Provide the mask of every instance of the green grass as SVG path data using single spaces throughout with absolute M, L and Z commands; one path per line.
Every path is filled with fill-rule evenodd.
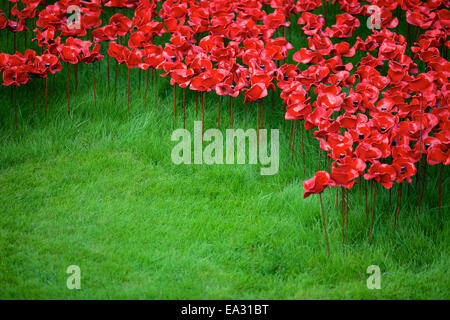
M 290 162 L 289 123 L 280 132 L 280 170 L 276 176 L 261 176 L 258 165 L 173 165 L 170 158 L 171 150 L 175 143 L 169 140 L 173 130 L 182 127 L 182 111 L 179 103 L 177 122 L 173 120 L 172 89 L 164 78 L 158 79 L 158 113 L 153 112 L 153 85 L 150 85 L 146 102 L 143 97 L 145 73 L 139 91 L 137 71 L 133 70 L 130 115 L 126 116 L 126 70 L 120 67 L 117 104 L 107 83 L 106 63 L 102 63 L 101 72 L 97 74 L 97 109 L 93 105 L 90 67 L 82 67 L 79 71 L 78 94 L 71 93 L 71 116 L 66 112 L 66 69 L 56 76 L 55 96 L 50 101 L 47 121 L 43 119 L 44 85 L 35 81 L 36 104 L 34 109 L 31 85 L 18 89 L 19 129 L 14 131 L 14 117 L 9 88 L 1 87 L 0 132 L 0 293 L 0 299 L 317 299 L 450 299 L 449 271 L 448 170 L 444 171 L 442 215 L 438 217 L 437 198 L 439 169 L 429 165 L 420 222 L 417 227 L 416 183 L 403 190 L 403 203 L 397 230 L 392 232 L 396 194 L 396 187 L 389 202 L 389 191 L 379 189 L 375 214 L 373 244 L 368 245 L 369 223 L 365 216 L 364 193 L 357 185 L 350 193 L 348 234 L 344 253 L 341 246 L 340 210 L 335 209 L 335 189 L 324 192 L 323 196 L 332 256 L 327 258 L 318 195 L 303 199 L 302 181 L 312 176 L 317 169 L 318 144 L 309 132 L 305 134 L 306 176 L 301 165 L 300 136 L 297 130 L 294 163 Z M 272 112 L 270 98 L 265 104 L 265 127 L 282 128 L 282 105 L 278 97 Z M 369 290 L 366 285 L 368 265 L 380 265 L 382 274 L 382 290 Z M 217 127 L 217 97 L 208 93 L 206 101 L 206 128 Z M 66 284 L 68 265 L 78 265 L 81 269 L 81 290 L 68 290 Z M 202 118 L 195 111 L 195 94 L 187 92 L 187 129 L 192 130 L 194 120 Z M 242 98 L 234 103 L 234 128 L 244 128 Z M 228 104 L 225 99 L 221 115 L 222 131 L 229 125 Z M 256 127 L 256 106 L 249 104 L 249 126 Z M 180 89 L 177 101 L 181 101 Z

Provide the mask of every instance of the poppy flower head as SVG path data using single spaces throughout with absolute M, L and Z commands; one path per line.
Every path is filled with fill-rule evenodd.
M 256 101 L 263 98 L 263 97 L 267 96 L 267 90 L 266 86 L 262 83 L 255 83 L 252 87 L 245 92 L 245 96 L 244 103 L 250 102 L 252 101 Z
M 397 177 L 397 173 L 396 169 L 392 166 L 388 164 L 383 164 L 378 161 L 375 161 L 368 171 L 364 176 L 365 179 L 368 180 L 374 179 L 377 183 L 378 182 L 386 188 L 389 189 L 393 186 L 393 183 Z
M 318 171 L 314 176 L 314 177 L 308 180 L 304 181 L 303 182 L 304 191 L 303 198 L 307 198 L 308 196 L 312 194 L 316 194 L 320 193 L 324 191 L 326 187 L 334 185 L 329 173 L 324 171 Z

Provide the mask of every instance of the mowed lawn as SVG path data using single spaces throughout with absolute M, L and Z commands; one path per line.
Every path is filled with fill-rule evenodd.
M 317 169 L 318 143 L 305 130 L 306 178 L 303 174 L 299 129 L 296 134 L 293 164 L 290 159 L 289 136 L 290 123 L 286 122 L 283 132 L 281 101 L 275 100 L 275 111 L 271 110 L 270 98 L 266 104 L 265 128 L 280 128 L 280 168 L 277 175 L 261 177 L 259 165 L 173 165 L 170 153 L 175 144 L 170 138 L 174 129 L 183 127 L 180 90 L 177 121 L 173 119 L 172 88 L 163 80 L 158 85 L 158 112 L 154 113 L 153 86 L 149 84 L 147 99 L 143 97 L 144 83 L 139 91 L 137 72 L 133 74 L 130 115 L 126 116 L 126 92 L 120 89 L 116 104 L 104 72 L 98 77 L 97 105 L 94 109 L 89 69 L 81 69 L 78 93 L 72 95 L 72 114 L 67 116 L 64 71 L 56 79 L 55 97 L 50 100 L 48 120 L 43 120 L 43 94 L 39 80 L 35 83 L 36 100 L 34 110 L 30 86 L 18 89 L 19 129 L 15 130 L 8 88 L 2 88 L 0 162 L 0 299 L 129 299 L 346 299 L 449 298 L 449 272 L 448 173 L 444 171 L 442 214 L 439 219 L 437 212 L 438 168 L 429 166 L 419 227 L 417 226 L 416 185 L 404 190 L 403 206 L 395 235 L 392 230 L 397 189 L 393 190 L 391 202 L 386 190 L 378 191 L 372 246 L 368 244 L 369 222 L 365 217 L 364 189 L 356 186 L 350 193 L 348 234 L 344 253 L 341 244 L 340 211 L 335 208 L 335 191 L 327 190 L 323 195 L 332 256 L 327 258 L 318 195 L 303 199 L 301 181 L 312 176 Z M 378 265 L 382 273 L 382 289 L 369 291 L 366 284 L 368 265 Z M 206 100 L 206 128 L 217 127 L 217 97 L 209 93 Z M 194 120 L 201 119 L 201 112 L 195 113 L 195 94 L 187 92 L 186 127 L 192 132 Z M 66 268 L 77 264 L 81 269 L 81 290 L 68 290 Z M 234 128 L 244 128 L 244 118 L 242 101 L 235 101 Z M 223 103 L 221 120 L 222 131 L 229 126 L 228 103 Z M 249 127 L 256 127 L 255 105 L 248 104 Z M 124 82 L 125 69 L 118 76 Z

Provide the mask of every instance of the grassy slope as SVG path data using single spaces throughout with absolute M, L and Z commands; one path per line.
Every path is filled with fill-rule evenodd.
M 20 130 L 14 131 L 9 88 L 1 87 L 0 198 L 0 298 L 65 298 L 69 299 L 100 298 L 249 298 L 369 298 L 449 298 L 448 206 L 448 174 L 444 176 L 442 217 L 437 216 L 438 169 L 429 166 L 420 224 L 417 228 L 416 187 L 404 188 L 403 206 L 397 231 L 392 233 L 396 188 L 390 203 L 387 190 L 378 192 L 372 247 L 368 245 L 369 225 L 365 218 L 364 195 L 357 186 L 350 194 L 349 231 L 345 252 L 341 248 L 340 212 L 336 211 L 334 190 L 327 190 L 323 196 L 331 248 L 331 259 L 327 258 L 321 222 L 319 199 L 316 195 L 302 200 L 301 181 L 312 176 L 317 168 L 318 145 L 309 132 L 305 137 L 307 170 L 305 178 L 301 164 L 299 131 L 297 131 L 294 164 L 289 159 L 289 123 L 280 136 L 280 172 L 274 176 L 260 176 L 258 166 L 240 165 L 208 165 L 174 166 L 170 160 L 172 131 L 182 126 L 180 107 L 177 123 L 173 121 L 172 90 L 165 79 L 159 80 L 157 116 L 153 110 L 153 85 L 149 90 L 146 103 L 143 98 L 144 76 L 141 91 L 137 89 L 137 71 L 133 70 L 130 116 L 126 116 L 126 70 L 120 68 L 117 104 L 107 86 L 106 63 L 97 77 L 97 109 L 92 106 L 91 68 L 80 68 L 78 94 L 71 97 L 72 116 L 68 117 L 66 111 L 66 70 L 57 75 L 55 97 L 50 102 L 48 120 L 43 120 L 43 86 L 35 81 L 37 111 L 33 109 L 31 85 L 18 90 Z M 367 290 L 365 269 L 372 264 L 379 265 L 383 273 L 382 290 Z M 82 290 L 67 290 L 65 269 L 72 264 L 80 265 L 82 274 Z M 265 126 L 275 128 L 282 126 L 281 101 L 276 99 L 276 112 L 271 111 L 269 99 L 265 105 Z M 216 127 L 217 98 L 212 94 L 207 96 L 206 128 Z M 187 126 L 192 129 L 194 119 L 201 119 L 201 114 L 195 115 L 195 95 L 187 93 Z M 241 103 L 235 102 L 234 128 L 243 128 L 243 109 Z M 254 105 L 249 105 L 249 123 L 256 126 Z M 228 108 L 222 110 L 223 127 L 229 123 Z

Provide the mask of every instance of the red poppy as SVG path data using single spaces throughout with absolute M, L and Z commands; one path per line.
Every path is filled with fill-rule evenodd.
M 60 59 L 65 62 L 73 64 L 77 64 L 79 60 L 78 59 L 78 55 L 79 55 L 81 51 L 79 48 L 75 47 L 67 46 L 63 45 L 59 45 L 57 49 L 58 50 Z
M 306 25 L 302 27 L 302 29 L 306 35 L 313 35 L 317 33 L 325 25 L 325 21 L 322 15 L 317 15 L 307 12 L 303 12 L 297 22 L 298 24 L 302 24 Z
M 100 44 L 95 44 L 93 48 L 90 52 L 86 53 L 83 54 L 83 57 L 81 57 L 81 61 L 86 64 L 93 63 L 97 61 L 101 60 L 105 57 L 104 56 L 100 54 Z
M 316 51 L 322 55 L 329 55 L 331 51 L 333 48 L 333 44 L 329 37 L 325 36 L 322 36 L 315 34 L 313 36 L 308 38 L 308 40 L 309 48 L 315 51 Z
M 17 4 L 14 5 L 11 10 L 11 15 L 21 20 L 31 19 L 35 17 L 36 16 L 38 11 L 36 9 L 39 4 L 39 1 L 34 1 L 36 2 L 31 2 L 25 3 L 25 8 L 21 9 L 23 10 L 18 10 L 17 5 Z
M 313 111 L 312 113 L 308 114 L 306 118 L 305 119 L 305 128 L 306 130 L 310 130 L 318 126 L 322 120 L 324 120 L 329 119 L 329 118 L 333 112 L 333 110 L 320 107 L 316 107 Z
M 92 31 L 93 40 L 94 42 L 107 41 L 116 40 L 117 38 L 117 27 L 112 25 L 107 25 Z
M 135 0 L 110 0 L 105 3 L 105 6 L 109 7 L 124 8 L 134 8 L 136 5 Z
M 369 167 L 368 173 L 363 176 L 367 180 L 373 179 L 388 189 L 392 188 L 393 183 L 397 177 L 397 173 L 396 169 L 392 166 L 387 164 L 383 164 L 376 160 L 370 168 Z
M 417 171 L 414 165 L 410 160 L 411 159 L 403 158 L 395 158 L 392 163 L 392 167 L 396 170 L 397 176 L 396 180 L 399 184 L 405 180 L 409 183 L 411 183 L 411 177 L 415 175 Z
M 110 18 L 109 23 L 111 26 L 115 27 L 117 31 L 117 35 L 122 37 L 126 35 L 130 30 L 132 27 L 132 20 L 125 16 L 119 13 L 120 14 L 115 14 Z
M 246 103 L 250 101 L 255 101 L 267 96 L 267 89 L 265 85 L 261 83 L 255 83 L 252 87 L 245 92 L 245 96 L 244 103 Z
M 381 158 L 383 154 L 381 150 L 375 147 L 368 143 L 364 142 L 362 142 L 356 147 L 355 152 L 358 158 L 359 158 L 366 162 L 372 162 L 376 160 Z
M 314 177 L 308 180 L 304 181 L 303 182 L 303 186 L 305 191 L 303 195 L 303 198 L 307 198 L 309 195 L 313 194 L 317 194 L 323 192 L 326 187 L 335 185 L 333 183 L 333 182 L 330 177 L 330 174 L 324 171 L 318 171 L 314 176 Z
M 196 91 L 208 91 L 208 92 L 215 88 L 216 84 L 220 82 L 221 80 L 221 74 L 216 70 L 212 70 L 209 72 L 204 72 L 197 76 L 192 79 L 190 85 L 190 89 Z
M 272 13 L 267 15 L 263 18 L 263 22 L 264 26 L 270 29 L 278 29 L 282 26 L 289 27 L 290 23 L 291 22 L 286 21 L 286 19 L 285 15 L 281 12 L 277 10 L 274 10 L 276 11 Z
M 319 63 L 324 60 L 324 59 L 320 53 L 316 52 L 314 52 L 305 48 L 301 48 L 300 50 L 296 52 L 293 56 L 293 60 L 300 63 L 307 64 L 315 64 Z
M 17 66 L 13 66 L 15 67 L 7 68 L 3 73 L 3 85 L 8 86 L 13 85 L 15 86 L 19 86 L 27 83 L 29 79 L 28 76 L 26 69 L 22 66 L 23 67 Z
M 424 6 L 417 6 L 411 10 L 407 10 L 406 13 L 406 17 L 407 21 L 409 24 L 421 27 L 422 29 L 426 29 L 430 28 L 433 23 L 435 18 L 436 18 L 436 14 L 435 12 L 431 12 Z
M 62 66 L 56 55 L 50 54 L 45 54 L 41 56 L 42 62 L 45 67 L 47 72 L 49 72 L 53 74 L 62 70 Z
M 148 64 L 151 68 L 159 69 L 163 67 L 160 65 L 165 61 L 161 51 L 163 51 L 161 46 L 152 45 L 148 45 L 143 51 L 143 61 Z
M 294 11 L 296 13 L 307 11 L 311 11 L 322 6 L 322 1 L 320 0 L 305 0 L 303 1 L 296 1 Z
M 10 29 L 8 30 L 15 33 L 24 31 L 29 29 L 26 27 L 26 21 L 24 20 L 15 21 L 9 20 L 7 24 L 7 28 Z
M 336 24 L 330 28 L 326 28 L 325 32 L 329 37 L 340 38 L 346 38 L 351 37 L 354 32 L 356 28 L 360 26 L 359 20 L 348 13 L 344 13 L 342 14 L 336 15 Z
M 348 189 L 352 188 L 355 183 L 358 183 L 353 179 L 355 179 L 359 176 L 359 172 L 353 168 L 352 164 L 346 163 L 344 164 L 338 164 L 338 167 L 333 167 L 332 170 L 331 174 L 331 178 L 334 182 L 336 186 L 340 186 Z
M 1 11 L 0 9 L 0 30 L 4 29 L 5 27 L 6 29 L 7 24 L 7 20 L 4 15 Z

